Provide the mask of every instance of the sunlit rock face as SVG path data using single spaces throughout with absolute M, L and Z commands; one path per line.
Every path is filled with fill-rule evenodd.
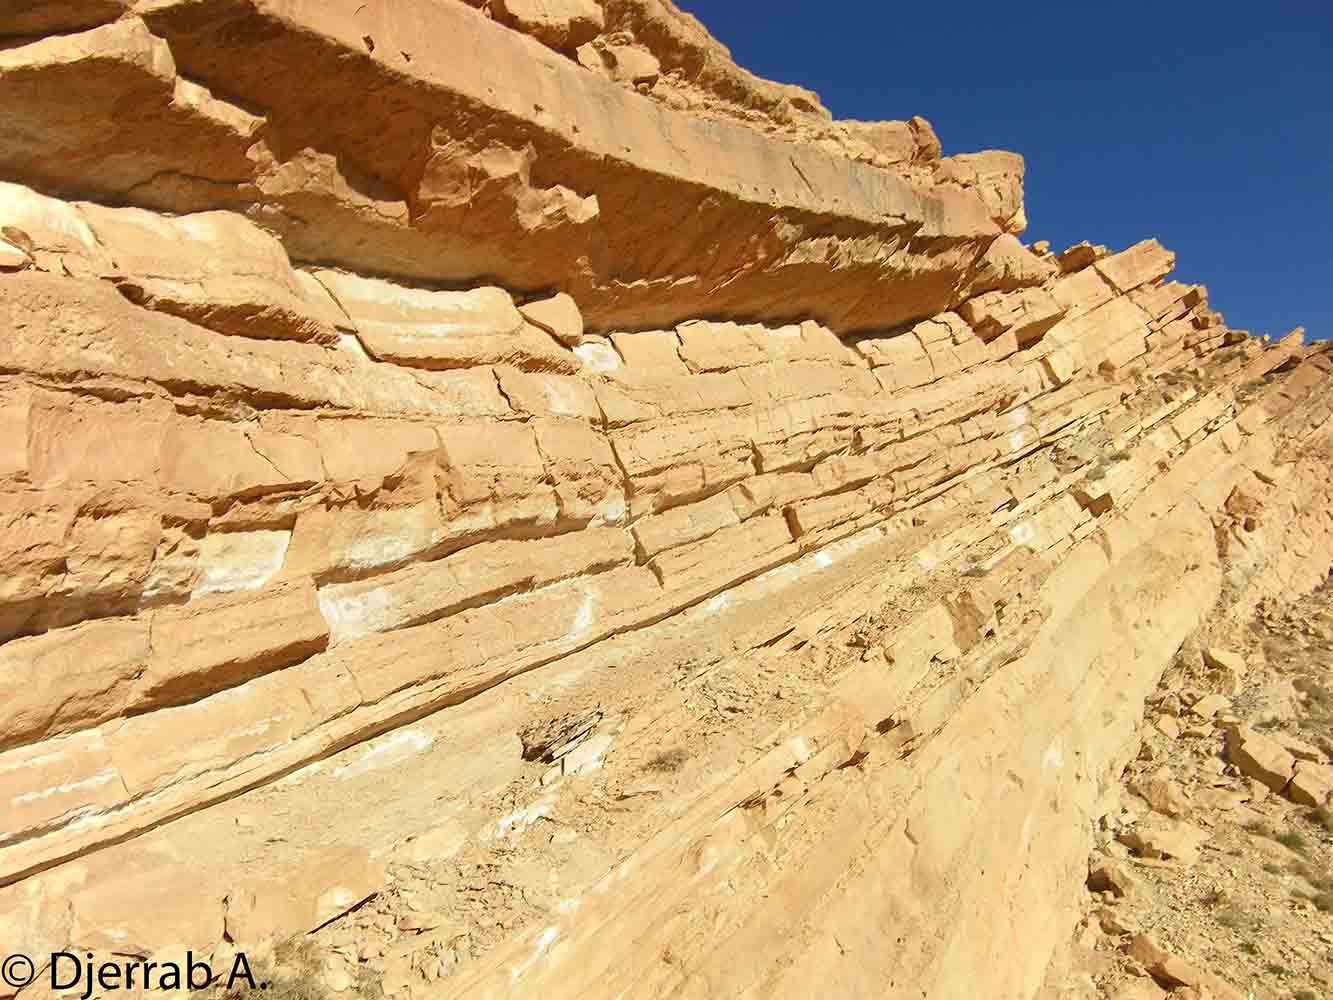
M 809 91 L 752 77 L 691 17 L 660 0 L 400 0 L 92 0 L 10 6 L 0 29 L 0 743 L 0 936 L 14 952 L 232 957 L 310 934 L 313 976 L 335 994 L 378 987 L 390 996 L 788 996 L 1035 997 L 1073 924 L 1092 831 L 1134 746 L 1145 694 L 1206 615 L 1312 589 L 1333 566 L 1331 357 L 1293 335 L 1273 345 L 1228 328 L 1200 288 L 1168 280 L 1175 256 L 1151 239 L 1127 249 L 1025 247 L 1021 157 L 994 151 L 944 158 L 929 122 L 835 122 Z

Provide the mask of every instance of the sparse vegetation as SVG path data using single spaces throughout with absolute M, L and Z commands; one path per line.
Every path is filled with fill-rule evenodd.
M 1189 820 L 1203 827 L 1216 823 L 1219 872 L 1202 883 L 1175 883 L 1155 898 L 1132 900 L 1130 912 L 1169 952 L 1173 943 L 1191 960 L 1242 991 L 1247 987 L 1274 1000 L 1306 1000 L 1327 995 L 1322 987 L 1329 973 L 1326 928 L 1333 911 L 1333 805 L 1299 807 L 1289 794 L 1260 794 L 1246 811 L 1236 810 L 1223 799 L 1192 801 Z M 1333 650 L 1332 586 L 1317 598 L 1290 607 L 1278 602 L 1260 611 L 1251 633 L 1227 647 L 1246 657 L 1259 646 L 1264 654 L 1253 656 L 1254 687 L 1231 696 L 1232 714 L 1269 733 L 1269 740 L 1284 746 L 1298 759 L 1333 761 L 1333 730 L 1315 717 L 1333 718 L 1333 678 L 1324 669 Z M 1183 712 L 1184 690 L 1197 676 L 1204 646 L 1187 643 L 1152 702 L 1149 720 Z M 1160 770 L 1184 785 L 1193 767 L 1169 740 L 1164 754 L 1150 753 L 1135 770 L 1135 781 Z M 1218 786 L 1211 766 L 1193 773 L 1199 780 Z M 1254 697 L 1255 688 L 1280 686 L 1281 695 Z M 1177 942 L 1165 940 L 1175 931 Z
M 1308 855 L 1309 847 L 1307 840 L 1298 830 L 1287 830 L 1273 837 L 1276 841 L 1294 852 Z
M 1321 720 L 1333 718 L 1333 692 L 1313 678 L 1302 676 L 1293 679 L 1293 685 L 1299 691 L 1306 696 L 1306 709 L 1309 715 Z
M 308 975 L 289 977 L 277 976 L 269 981 L 269 987 L 263 994 L 266 1000 L 327 1000 L 327 995 L 320 984 Z
M 329 1000 L 328 995 L 319 979 L 316 954 L 311 940 L 303 936 L 281 943 L 275 948 L 272 961 L 255 965 L 251 970 L 257 983 L 264 984 L 262 994 L 265 1000 Z M 223 995 L 223 1000 L 250 1000 L 254 994 L 247 983 L 242 983 Z
M 1242 404 L 1247 403 L 1255 397 L 1267 384 L 1264 379 L 1253 379 L 1242 384 L 1237 391 L 1237 397 Z
M 1294 852 L 1303 856 L 1308 856 L 1310 852 L 1310 844 L 1304 835 L 1297 830 L 1291 829 L 1280 831 L 1275 830 L 1262 821 L 1253 821 L 1244 825 L 1243 829 L 1252 835 L 1267 838 L 1281 844 Z
M 368 966 L 360 965 L 357 970 L 356 983 L 353 993 L 361 1000 L 383 1000 L 384 994 L 381 979 Z
M 1196 369 L 1192 369 L 1185 371 L 1176 371 L 1164 373 L 1158 376 L 1159 382 L 1174 388 L 1185 387 L 1193 388 L 1197 391 L 1201 391 L 1206 384 L 1206 380 L 1201 372 Z M 1169 401 L 1178 398 L 1176 394 L 1168 392 L 1166 395 Z
M 1238 930 L 1245 926 L 1247 922 L 1245 913 L 1235 908 L 1231 908 L 1224 911 L 1217 916 L 1216 920 L 1219 925 L 1234 930 Z
M 1318 891 L 1333 892 L 1333 876 L 1319 870 L 1304 861 L 1296 862 L 1289 866 L 1289 870 L 1303 879 Z
M 1327 806 L 1321 806 L 1312 810 L 1307 814 L 1307 818 L 1312 823 L 1322 828 L 1328 833 L 1333 834 L 1333 809 Z
M 679 771 L 689 759 L 688 753 L 682 748 L 674 748 L 659 753 L 649 760 L 644 767 L 648 770 L 663 773 L 673 773 Z

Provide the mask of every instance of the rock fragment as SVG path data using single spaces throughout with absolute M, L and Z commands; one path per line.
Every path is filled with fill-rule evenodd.
M 1203 651 L 1204 663 L 1220 676 L 1225 689 L 1233 695 L 1238 694 L 1243 688 L 1247 671 L 1246 661 L 1242 655 L 1224 647 L 1210 647 Z
M 1302 760 L 1295 763 L 1295 770 L 1287 794 L 1296 803 L 1312 807 L 1326 806 L 1333 795 L 1333 767 Z
M 1135 883 L 1133 878 L 1121 864 L 1111 859 L 1099 864 L 1090 871 L 1087 882 L 1088 888 L 1094 892 L 1108 892 L 1118 899 L 1126 897 L 1133 891 Z
M 531 323 L 546 331 L 566 345 L 572 347 L 579 343 L 584 333 L 583 317 L 574 299 L 566 293 L 562 292 L 552 297 L 527 303 L 519 306 L 519 312 Z
M 1231 705 L 1231 700 L 1220 694 L 1211 694 L 1202 698 L 1191 707 L 1191 711 L 1200 718 L 1209 719 L 1229 709 Z
M 1226 746 L 1228 758 L 1246 776 L 1260 781 L 1274 792 L 1281 793 L 1291 779 L 1296 763 L 1295 758 L 1275 741 L 1244 725 L 1231 725 L 1226 730 Z
M 1188 801 L 1178 782 L 1174 780 L 1169 769 L 1163 766 L 1152 774 L 1141 778 L 1134 783 L 1133 790 L 1145 800 L 1157 812 L 1170 817 L 1177 818 L 1184 816 L 1188 809 Z
M 1144 858 L 1154 861 L 1164 861 L 1188 869 L 1198 862 L 1202 845 L 1210 838 L 1207 832 L 1187 822 L 1176 820 L 1154 813 L 1146 816 L 1131 828 L 1120 835 L 1119 840 Z

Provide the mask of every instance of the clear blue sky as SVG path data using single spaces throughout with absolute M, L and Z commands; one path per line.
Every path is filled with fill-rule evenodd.
M 1177 278 L 1208 285 L 1211 302 L 1234 328 L 1279 335 L 1301 324 L 1314 339 L 1333 338 L 1333 0 L 1269 0 L 1262 2 L 1170 0 L 1077 4 L 1030 0 L 899 3 L 882 0 L 822 4 L 801 0 L 678 0 L 730 48 L 738 62 L 762 76 L 811 87 L 837 117 L 873 120 L 925 116 L 935 125 L 947 154 L 995 148 L 1017 151 L 1027 158 L 1027 241 L 1048 239 L 1057 250 L 1086 238 L 1119 249 L 1152 235 L 1177 252 Z

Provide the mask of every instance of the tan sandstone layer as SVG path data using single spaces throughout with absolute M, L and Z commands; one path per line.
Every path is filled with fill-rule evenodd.
M 1326 995 L 1333 984 L 1333 876 L 1333 809 L 1324 804 L 1333 781 L 1332 696 L 1327 685 L 1333 650 L 1333 580 L 1302 601 L 1265 601 L 1254 615 L 1218 615 L 1181 648 L 1146 707 L 1139 755 L 1126 769 L 1121 805 L 1102 819 L 1089 869 L 1085 915 L 1076 932 L 1068 974 L 1057 978 L 1061 1000 L 1165 1000 L 1169 996 L 1299 1000 Z
M 964 299 L 972 289 L 1040 282 L 1042 266 L 991 220 L 983 197 L 958 183 L 922 183 L 807 144 L 771 140 L 747 126 L 675 111 L 588 71 L 458 2 L 411 2 L 185 0 L 134 4 L 143 16 L 0 51 L 0 124 L 11 137 L 0 154 L 0 172 L 67 195 L 86 195 L 174 211 L 237 208 L 281 235 L 295 258 L 433 282 L 498 281 L 515 290 L 569 290 L 595 327 L 645 327 L 706 315 L 742 315 L 758 319 L 819 318 L 836 329 L 879 327 L 933 314 Z
M 1021 166 L 999 154 L 941 159 L 924 123 L 881 123 L 877 136 L 912 152 L 866 156 L 801 93 L 744 75 L 690 18 L 661 5 L 533 3 L 148 0 L 18 6 L 0 24 L 0 429 L 0 803 L 0 940 L 15 951 L 230 955 L 309 935 L 327 990 L 400 996 L 1036 996 L 1075 922 L 1093 831 L 1132 756 L 1143 702 L 1180 645 L 1213 611 L 1313 589 L 1333 567 L 1328 461 L 1333 442 L 1333 360 L 1295 334 L 1273 345 L 1229 329 L 1199 288 L 1167 280 L 1175 257 L 1152 240 L 1113 254 L 1087 243 L 1058 256 L 1021 245 Z M 668 68 L 657 80 L 615 71 L 637 52 Z

